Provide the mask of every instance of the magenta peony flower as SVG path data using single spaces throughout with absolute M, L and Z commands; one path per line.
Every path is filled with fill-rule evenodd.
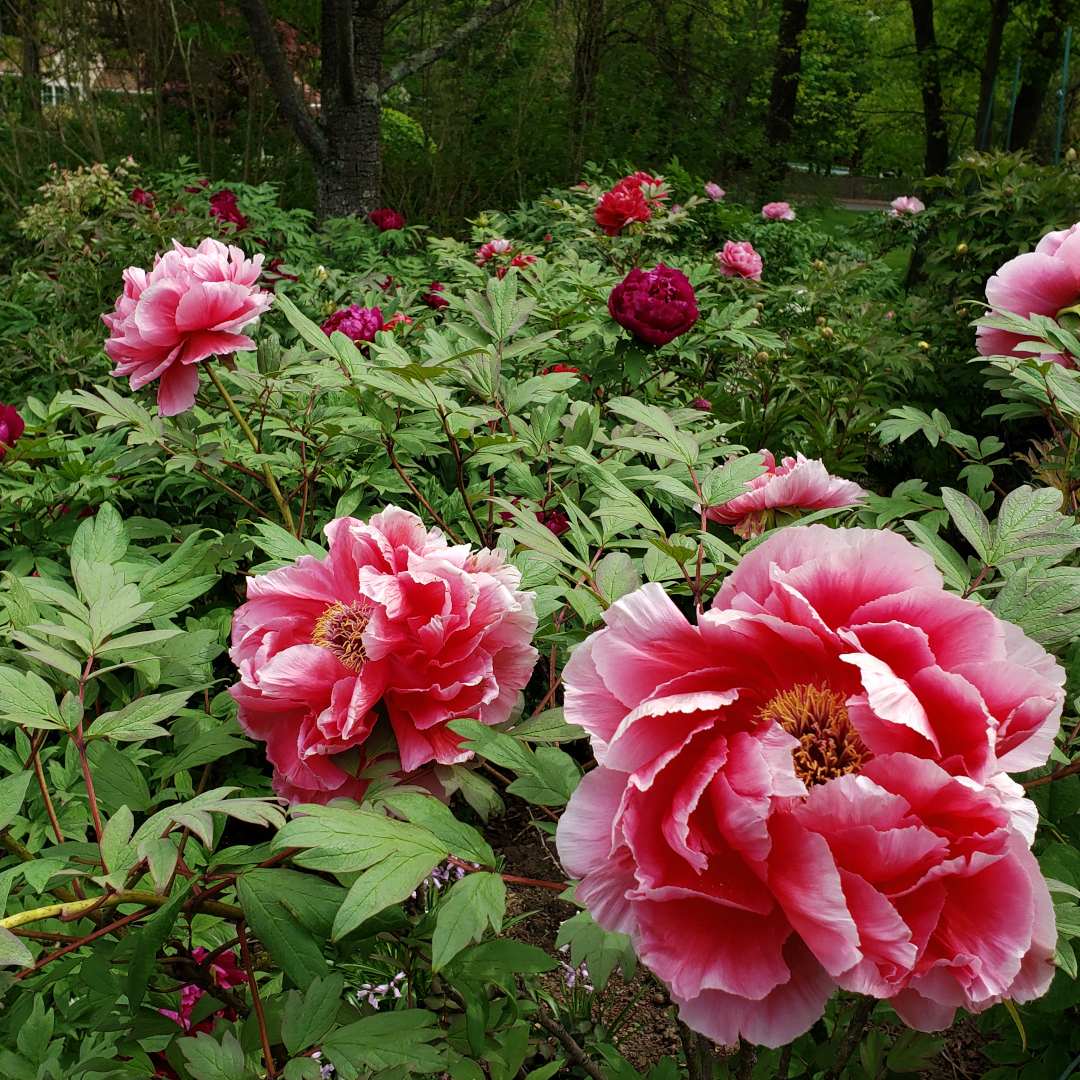
M 652 271 L 630 270 L 623 282 L 616 285 L 609 296 L 608 305 L 610 313 L 617 322 L 646 342 L 656 345 L 665 345 L 688 331 L 697 320 L 699 313 L 693 288 L 684 272 L 660 264 Z
M 212 1031 L 215 1026 L 213 1017 L 209 1017 L 192 1027 L 191 1019 L 195 1004 L 207 991 L 193 983 L 183 986 L 181 993 L 181 1007 L 179 1012 L 162 1008 L 158 1011 L 174 1020 L 187 1031 Z M 212 982 L 224 988 L 229 988 L 248 981 L 248 977 L 245 971 L 239 967 L 235 953 L 229 951 L 217 955 L 210 965 L 209 971 Z M 202 947 L 197 947 L 192 950 L 191 958 L 200 965 L 209 954 L 208 950 Z M 220 1017 L 225 1016 L 227 1010 L 223 1008 L 213 1015 Z
M 712 407 L 711 402 L 708 400 L 700 397 L 694 399 L 689 403 L 691 408 L 699 409 L 705 411 L 711 411 Z
M 652 214 L 640 183 L 626 187 L 618 186 L 612 190 L 603 194 L 594 212 L 594 219 L 607 235 L 614 236 L 631 223 L 648 221 Z
M 800 453 L 794 458 L 787 456 L 777 468 L 772 452 L 761 450 L 768 471 L 747 483 L 748 492 L 733 499 L 724 505 L 707 509 L 707 517 L 720 523 L 731 525 L 736 533 L 746 539 L 759 535 L 773 525 L 777 511 L 796 512 L 857 505 L 867 493 L 855 482 L 830 476 L 820 460 L 809 460 Z
M 717 183 L 709 182 L 704 185 L 704 189 L 705 193 L 711 200 L 716 201 L 723 199 L 726 193 Z
M 235 194 L 230 189 L 223 189 L 210 197 L 209 202 L 212 217 L 226 223 L 232 223 L 236 225 L 236 231 L 241 231 L 247 228 L 248 222 L 245 216 L 240 212 Z
M 761 257 L 754 249 L 750 242 L 739 242 L 727 241 L 722 251 L 714 255 L 714 260 L 721 273 L 727 276 L 735 276 L 760 281 L 763 264 Z
M 378 228 L 380 232 L 393 231 L 402 229 L 405 224 L 404 218 L 396 212 L 390 209 L 379 209 L 374 211 L 369 215 L 370 219 Z
M 136 187 L 129 196 L 129 200 L 139 205 L 149 208 L 153 208 L 156 204 L 156 194 L 152 191 L 145 190 L 140 187 Z
M 902 196 L 892 200 L 889 216 L 894 218 L 898 218 L 915 214 L 925 210 L 925 205 L 919 198 L 912 196 Z
M 445 291 L 445 286 L 436 281 L 432 281 L 430 291 L 422 296 L 423 302 L 437 311 L 447 308 L 451 305 L 448 300 L 440 294 Z
M 22 435 L 25 429 L 25 423 L 14 406 L 0 404 L 0 461 L 4 458 L 9 448 L 13 448 L 16 442 Z
M 340 331 L 357 343 L 374 341 L 375 334 L 384 328 L 383 317 L 380 307 L 365 308 L 359 305 L 352 305 L 348 308 L 339 310 L 321 324 L 321 328 L 328 336 L 335 330 Z
M 1034 250 L 1009 260 L 988 281 L 986 287 L 987 301 L 996 312 L 1010 312 L 1029 318 L 1034 314 L 1057 317 L 1067 310 L 1072 312 L 1080 301 L 1080 222 L 1067 230 L 1052 232 L 1043 237 Z M 1056 353 L 1046 344 L 1040 354 L 1020 351 L 1016 346 L 1030 338 L 1005 330 L 980 325 L 977 331 L 976 346 L 981 355 L 1000 355 L 1027 358 L 1037 355 L 1043 361 L 1051 360 L 1069 368 L 1076 368 L 1076 358 L 1066 353 Z
M 355 796 L 358 772 L 365 766 L 365 743 L 380 716 L 390 720 L 403 769 L 410 772 L 431 761 L 454 763 L 470 757 L 446 722 L 467 716 L 492 725 L 506 720 L 529 679 L 538 654 L 530 643 L 537 624 L 532 594 L 519 591 L 520 571 L 504 563 L 504 552 L 448 545 L 439 529 L 428 531 L 415 515 L 391 505 L 367 522 L 341 517 L 325 526 L 330 555 L 323 561 L 304 555 L 295 565 L 247 579 L 247 602 L 233 615 L 231 656 L 241 676 L 230 692 L 239 704 L 239 723 L 250 735 L 266 742 L 276 790 L 288 798 L 298 792 L 316 802 L 342 795 Z
M 958 1006 L 977 1013 L 1004 999 L 1027 1002 L 1049 989 L 1056 938 L 1053 904 L 1031 851 L 1038 813 L 1007 773 L 1045 763 L 1063 710 L 1065 672 L 1041 647 L 976 603 L 946 592 L 932 558 L 895 533 L 814 525 L 785 529 L 749 553 L 729 577 L 709 610 L 693 626 L 655 582 L 619 600 L 603 615 L 607 625 L 576 649 L 565 668 L 565 718 L 588 729 L 599 766 L 583 778 L 559 823 L 557 844 L 566 871 L 580 880 L 576 895 L 603 928 L 629 933 L 642 960 L 668 985 L 686 1023 L 718 1042 L 782 1045 L 812 1027 L 837 986 L 887 999 L 906 1023 L 926 1031 L 948 1027 Z
M 785 202 L 772 202 L 763 206 L 761 213 L 763 218 L 774 220 L 794 220 L 796 216 L 789 203 Z
M 241 349 L 253 349 L 256 343 L 238 331 L 256 321 L 273 303 L 273 294 L 259 289 L 255 283 L 261 272 L 263 255 L 247 260 L 241 249 L 207 237 L 195 250 L 173 241 L 175 249 L 157 257 L 150 273 L 134 266 L 123 271 L 124 292 L 116 301 L 115 312 L 101 315 L 111 333 L 104 350 L 117 364 L 111 375 L 129 377 L 132 391 L 158 379 L 158 412 L 167 417 L 193 408 L 199 381 L 197 363 L 213 355 L 227 356 Z

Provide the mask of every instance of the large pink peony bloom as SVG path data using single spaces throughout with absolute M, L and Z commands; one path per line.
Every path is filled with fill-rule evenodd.
M 727 241 L 723 249 L 714 256 L 714 261 L 721 273 L 727 276 L 737 276 L 748 279 L 760 280 L 763 267 L 763 261 L 750 242 L 741 242 Z
M 1080 222 L 1067 230 L 1051 232 L 1042 239 L 1033 251 L 1020 255 L 1005 263 L 988 281 L 986 287 L 987 301 L 995 311 L 1015 313 L 1027 318 L 1034 314 L 1057 317 L 1066 309 L 1073 310 L 1080 301 Z M 1018 350 L 1017 346 L 1029 338 L 1006 330 L 980 326 L 977 332 L 976 346 L 981 355 L 1001 355 L 1029 358 L 1038 354 Z M 1070 368 L 1076 367 L 1076 359 L 1069 354 L 1055 353 L 1047 344 L 1039 359 L 1052 361 Z
M 889 217 L 898 218 L 912 215 L 920 212 L 925 209 L 925 205 L 919 198 L 912 196 L 901 196 L 894 199 L 890 204 Z
M 800 453 L 794 458 L 786 457 L 778 467 L 770 450 L 760 450 L 768 471 L 747 483 L 748 492 L 733 499 L 721 506 L 711 508 L 706 512 L 709 518 L 720 523 L 731 525 L 736 533 L 746 539 L 759 535 L 771 525 L 778 511 L 807 511 L 856 505 L 867 494 L 857 483 L 831 476 L 820 460 L 809 460 Z
M 812 525 L 785 529 L 749 553 L 725 582 L 711 609 L 693 626 L 655 582 L 616 602 L 604 615 L 607 626 L 580 645 L 565 668 L 565 718 L 588 729 L 599 766 L 583 778 L 559 824 L 557 846 L 567 872 L 581 879 L 576 895 L 604 928 L 629 932 L 643 961 L 668 984 L 685 1022 L 720 1043 L 784 1044 L 812 1026 L 837 986 L 889 999 L 904 1021 L 923 1030 L 946 1027 L 958 1006 L 976 1013 L 1005 998 L 1021 1002 L 1041 996 L 1051 983 L 1056 935 L 1053 906 L 1030 847 L 1037 815 L 1006 772 L 1031 768 L 1046 761 L 1062 711 L 1064 671 L 1041 647 L 976 603 L 946 592 L 930 557 L 895 533 Z
M 796 216 L 795 212 L 787 202 L 771 202 L 763 206 L 761 211 L 762 217 L 771 220 L 794 220 Z
M 195 250 L 174 241 L 174 250 L 158 256 L 150 273 L 134 266 L 123 271 L 124 292 L 116 301 L 115 312 L 101 315 L 111 334 L 104 348 L 117 365 L 111 375 L 128 376 L 133 391 L 159 378 L 158 405 L 160 416 L 174 415 L 193 408 L 199 381 L 197 363 L 214 355 L 225 356 L 241 349 L 253 349 L 256 343 L 239 331 L 256 321 L 272 304 L 274 296 L 255 285 L 262 269 L 263 255 L 248 260 L 240 248 L 207 237 Z
M 448 545 L 440 530 L 427 530 L 415 514 L 390 505 L 368 523 L 345 517 L 328 523 L 329 556 L 323 561 L 304 555 L 295 564 L 247 580 L 248 601 L 233 615 L 231 656 L 241 678 L 230 690 L 239 705 L 239 722 L 249 734 L 266 742 L 279 794 L 325 801 L 338 795 L 358 796 L 357 773 L 367 765 L 365 744 L 380 716 L 392 725 L 403 769 L 409 772 L 428 762 L 455 763 L 470 756 L 446 722 L 467 716 L 492 725 L 506 720 L 532 672 L 537 654 L 530 641 L 537 624 L 532 594 L 519 591 L 520 572 L 504 563 L 503 552 Z

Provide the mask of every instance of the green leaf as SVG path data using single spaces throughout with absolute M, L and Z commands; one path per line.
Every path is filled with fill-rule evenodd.
M 525 739 L 531 742 L 570 742 L 586 738 L 587 734 L 584 729 L 577 725 L 568 724 L 564 718 L 564 710 L 561 706 L 537 714 L 513 728 L 513 734 L 516 738 Z
M 467 875 L 452 886 L 448 897 L 439 903 L 435 928 L 432 939 L 432 971 L 439 971 L 466 946 L 480 941 L 487 925 L 497 934 L 501 931 L 506 903 L 506 890 L 501 875 L 492 873 L 476 873 Z
M 436 851 L 411 849 L 407 852 L 394 852 L 363 873 L 353 884 L 335 919 L 331 940 L 338 941 L 369 918 L 409 897 L 446 855 L 442 849 Z
M 631 982 L 636 970 L 636 958 L 630 938 L 626 934 L 604 931 L 596 924 L 589 911 L 582 911 L 563 923 L 558 932 L 556 946 L 570 945 L 572 966 L 576 967 L 585 962 L 592 983 L 599 992 L 604 989 L 612 972 L 621 967 L 624 981 Z
M 640 584 L 640 576 L 634 567 L 630 556 L 622 552 L 611 552 L 600 560 L 594 572 L 594 580 L 600 594 L 609 605 L 623 596 L 637 589 Z
M 462 859 L 492 866 L 496 863 L 494 853 L 476 829 L 458 820 L 445 804 L 432 796 L 411 792 L 400 793 L 392 788 L 380 799 L 409 821 L 430 831 L 446 849 L 447 853 Z
M 315 978 L 324 978 L 328 972 L 328 964 L 316 939 L 285 906 L 272 873 L 265 870 L 254 870 L 237 878 L 237 896 L 252 930 L 267 949 L 278 966 L 294 984 L 302 990 L 306 990 Z
M 951 488 L 943 487 L 941 491 L 942 500 L 957 528 L 971 544 L 981 561 L 989 564 L 992 546 L 989 522 L 979 505 L 967 496 Z
M 446 1063 L 445 1051 L 429 1045 L 443 1035 L 436 1015 L 424 1009 L 407 1009 L 369 1016 L 335 1031 L 323 1042 L 323 1055 L 340 1068 L 342 1063 L 358 1073 L 399 1067 L 411 1072 L 430 1073 L 443 1071 Z
M 328 553 L 325 548 L 310 540 L 301 541 L 286 529 L 272 522 L 259 522 L 255 527 L 260 535 L 252 537 L 253 542 L 271 557 L 290 563 L 304 556 L 310 556 L 320 560 L 326 559 Z
M 33 964 L 33 957 L 21 939 L 5 928 L 0 927 L 0 966 L 12 966 L 25 967 Z
M 77 529 L 71 544 L 69 554 L 71 561 L 81 560 L 90 563 L 117 564 L 126 553 L 129 545 L 128 531 L 116 509 L 110 503 L 103 503 L 93 517 L 84 520 Z
M 949 545 L 939 537 L 917 521 L 904 521 L 904 527 L 908 529 L 915 538 L 918 546 L 931 555 L 935 563 L 948 585 L 962 593 L 970 582 L 970 572 L 964 559 Z
M 54 691 L 46 682 L 33 672 L 21 672 L 11 667 L 0 667 L 0 715 L 11 722 L 26 727 L 45 729 L 61 728 L 61 716 Z
M 97 740 L 88 744 L 87 753 L 91 768 L 91 777 L 98 801 L 110 812 L 114 812 L 122 805 L 126 805 L 135 812 L 145 812 L 151 806 L 151 795 L 144 773 L 124 752 L 107 740 Z
M 107 736 L 120 741 L 139 741 L 168 734 L 167 729 L 160 727 L 159 722 L 175 715 L 186 703 L 193 691 L 189 689 L 165 694 L 150 694 L 137 699 L 119 711 L 106 713 L 97 718 L 90 727 L 87 736 L 88 740 Z
M 210 1034 L 201 1031 L 195 1038 L 181 1038 L 176 1041 L 185 1057 L 188 1071 L 195 1080 L 246 1080 L 250 1074 L 246 1071 L 244 1054 L 239 1041 L 229 1032 L 225 1030 L 220 1043 Z
M 30 783 L 33 778 L 33 772 L 26 770 L 0 780 L 0 829 L 6 828 L 18 814 L 23 804 Z
M 707 507 L 720 506 L 745 493 L 747 483 L 755 479 L 767 471 L 763 457 L 760 452 L 733 459 L 722 466 L 710 471 L 702 481 L 702 491 Z
M 945 1036 L 937 1036 L 906 1029 L 894 1041 L 886 1060 L 887 1068 L 895 1072 L 906 1073 L 921 1072 L 929 1067 L 932 1059 L 946 1043 Z
M 282 1040 L 290 1054 L 294 1055 L 318 1043 L 334 1024 L 344 988 L 344 976 L 335 972 L 323 978 L 313 978 L 307 993 L 302 996 L 293 990 L 289 993 L 282 1014 L 281 1028 Z
M 174 888 L 167 902 L 152 915 L 148 919 L 144 925 L 129 935 L 125 942 L 130 955 L 126 988 L 129 1010 L 133 1016 L 137 1012 L 145 994 L 150 976 L 155 966 L 158 952 L 172 934 L 173 928 L 194 883 L 194 879 L 181 879 L 174 883 Z

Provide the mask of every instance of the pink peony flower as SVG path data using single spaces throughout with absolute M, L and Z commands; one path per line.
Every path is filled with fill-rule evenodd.
M 759 535 L 773 524 L 777 511 L 796 512 L 857 505 L 867 493 L 855 482 L 830 476 L 820 460 L 809 460 L 800 453 L 794 458 L 787 456 L 777 468 L 772 452 L 761 450 L 768 471 L 746 484 L 749 491 L 720 506 L 707 509 L 707 517 L 720 523 L 731 525 L 736 533 L 746 539 Z
M 432 281 L 430 291 L 422 296 L 423 302 L 437 311 L 447 308 L 451 305 L 448 300 L 440 294 L 445 291 L 445 286 L 436 281 Z
M 403 770 L 410 772 L 431 761 L 454 764 L 470 757 L 446 722 L 467 716 L 492 725 L 506 720 L 530 676 L 538 654 L 530 642 L 537 624 L 532 594 L 519 591 L 520 571 L 504 563 L 504 552 L 448 545 L 439 529 L 428 531 L 415 515 L 391 505 L 367 522 L 341 517 L 326 525 L 330 553 L 323 561 L 304 555 L 295 564 L 247 580 L 248 601 L 233 615 L 231 656 L 241 676 L 230 692 L 239 704 L 239 724 L 251 735 L 266 742 L 276 790 L 286 797 L 297 790 L 318 801 L 356 793 L 358 773 L 365 767 L 365 743 L 380 716 L 390 720 Z
M 892 200 L 889 216 L 894 218 L 898 218 L 919 213 L 925 209 L 925 205 L 919 198 L 912 196 L 901 196 Z
M 690 403 L 690 407 L 706 411 L 711 411 L 712 407 L 711 402 L 708 400 L 700 397 L 693 399 Z
M 374 211 L 369 215 L 370 219 L 378 228 L 380 232 L 393 231 L 402 229 L 405 224 L 404 218 L 399 214 L 391 209 L 379 209 Z
M 772 202 L 763 206 L 761 213 L 763 218 L 774 220 L 794 220 L 796 216 L 794 211 L 787 202 Z
M 210 978 L 215 984 L 224 988 L 229 988 L 248 981 L 247 973 L 237 965 L 237 957 L 233 951 L 220 953 L 209 966 Z M 187 1031 L 192 1031 L 191 1019 L 195 1004 L 207 991 L 192 983 L 184 986 L 181 992 L 181 1006 L 179 1012 L 165 1009 L 157 1010 L 162 1014 L 171 1018 Z M 197 947 L 192 950 L 191 958 L 200 965 L 210 953 L 204 947 Z M 210 1031 L 214 1029 L 213 1016 L 195 1025 L 195 1030 Z M 228 1010 L 222 1008 L 214 1016 L 224 1016 Z
M 209 202 L 212 217 L 222 222 L 235 224 L 237 233 L 247 228 L 248 224 L 246 217 L 240 212 L 235 194 L 230 189 L 223 189 L 210 197 Z
M 614 236 L 631 223 L 648 221 L 651 216 L 651 211 L 639 183 L 637 186 L 619 187 L 603 194 L 594 212 L 594 219 L 607 235 Z
M 704 189 L 705 193 L 711 200 L 716 201 L 723 199 L 726 193 L 720 186 L 715 183 L 711 182 L 704 185 Z
M 1009 312 L 1029 318 L 1034 314 L 1057 317 L 1066 312 L 1072 313 L 1080 301 L 1080 222 L 1067 230 L 1051 232 L 1041 240 L 1034 250 L 1009 260 L 988 281 L 986 287 L 987 300 L 995 312 Z M 1007 330 L 981 326 L 977 329 L 976 346 L 980 354 L 1012 356 L 1023 359 L 1035 356 L 1044 361 L 1051 361 L 1070 368 L 1076 368 L 1076 358 L 1066 353 L 1054 353 L 1049 345 L 1044 345 L 1040 353 L 1024 352 L 1016 347 L 1028 337 Z
M 837 987 L 888 999 L 905 1023 L 929 1031 L 949 1026 L 957 1006 L 976 1013 L 1001 1000 L 1030 1001 L 1051 985 L 1056 934 L 1053 906 L 1030 847 L 1037 818 L 1035 808 L 1006 773 L 1045 763 L 1062 712 L 1064 671 L 1040 646 L 978 604 L 946 592 L 932 558 L 895 533 L 814 525 L 785 529 L 750 552 L 725 582 L 711 608 L 693 626 L 655 582 L 619 600 L 603 615 L 607 625 L 576 649 L 565 668 L 565 718 L 588 729 L 599 766 L 584 776 L 559 823 L 557 844 L 566 871 L 580 880 L 576 895 L 603 928 L 629 933 L 642 960 L 667 983 L 686 1023 L 718 1042 L 782 1045 L 812 1027 Z
M 129 377 L 132 391 L 158 379 L 158 412 L 167 417 L 193 408 L 199 381 L 197 363 L 214 355 L 227 356 L 241 349 L 253 349 L 256 343 L 238 331 L 256 321 L 272 304 L 274 296 L 255 285 L 262 269 L 263 255 L 248 260 L 240 248 L 207 237 L 195 250 L 173 241 L 175 249 L 157 257 L 150 273 L 134 266 L 123 271 L 124 292 L 116 301 L 115 311 L 101 316 L 111 333 L 104 350 L 117 364 L 111 375 Z
M 634 269 L 610 293 L 608 303 L 609 311 L 615 321 L 649 344 L 660 345 L 667 344 L 690 329 L 697 320 L 699 313 L 693 288 L 683 272 L 660 263 L 653 271 Z
M 407 326 L 412 325 L 413 320 L 405 314 L 399 312 L 393 315 L 381 328 L 385 331 L 392 331 L 398 326 Z
M 473 253 L 477 265 L 482 266 L 495 256 L 514 252 L 514 246 L 512 242 L 506 239 L 497 239 L 483 244 Z
M 352 305 L 348 308 L 339 310 L 321 324 L 321 328 L 328 336 L 335 330 L 340 331 L 356 343 L 373 341 L 376 333 L 384 328 L 382 310 L 377 307 L 363 307 L 359 305 Z
M 14 406 L 0 404 L 0 462 L 5 457 L 9 448 L 13 448 L 25 429 L 25 423 Z
M 760 281 L 763 264 L 761 257 L 754 249 L 750 242 L 739 242 L 727 241 L 722 251 L 714 255 L 714 260 L 721 273 L 727 276 L 735 276 Z

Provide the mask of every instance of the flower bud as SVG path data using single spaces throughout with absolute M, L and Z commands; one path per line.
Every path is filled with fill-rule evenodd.
M 764 350 L 761 350 L 755 354 L 754 359 L 757 363 L 761 364 L 766 362 L 769 360 L 769 356 L 768 352 Z
M 760 312 L 764 309 L 764 305 L 761 301 L 754 303 L 754 308 Z
M 1077 160 L 1077 153 L 1076 149 L 1071 147 L 1066 151 L 1065 158 L 1067 162 L 1072 163 Z
M 930 351 L 930 344 L 925 341 L 920 341 L 918 346 L 920 350 L 924 353 Z
M 824 262 L 819 259 L 812 262 L 812 269 L 816 271 L 820 271 L 824 270 L 825 266 Z
M 1011 197 L 1015 194 L 1015 190 L 1012 186 L 1008 186 L 1003 189 L 1003 194 L 1007 197 Z
M 821 330 L 821 336 L 828 340 L 834 338 L 834 332 L 832 328 L 825 325 Z
M 969 249 L 968 244 L 961 242 L 956 246 L 955 250 L 957 255 L 964 256 L 968 253 Z
M 816 320 L 816 324 L 818 327 L 822 327 L 826 325 L 826 318 L 822 316 L 818 316 Z

